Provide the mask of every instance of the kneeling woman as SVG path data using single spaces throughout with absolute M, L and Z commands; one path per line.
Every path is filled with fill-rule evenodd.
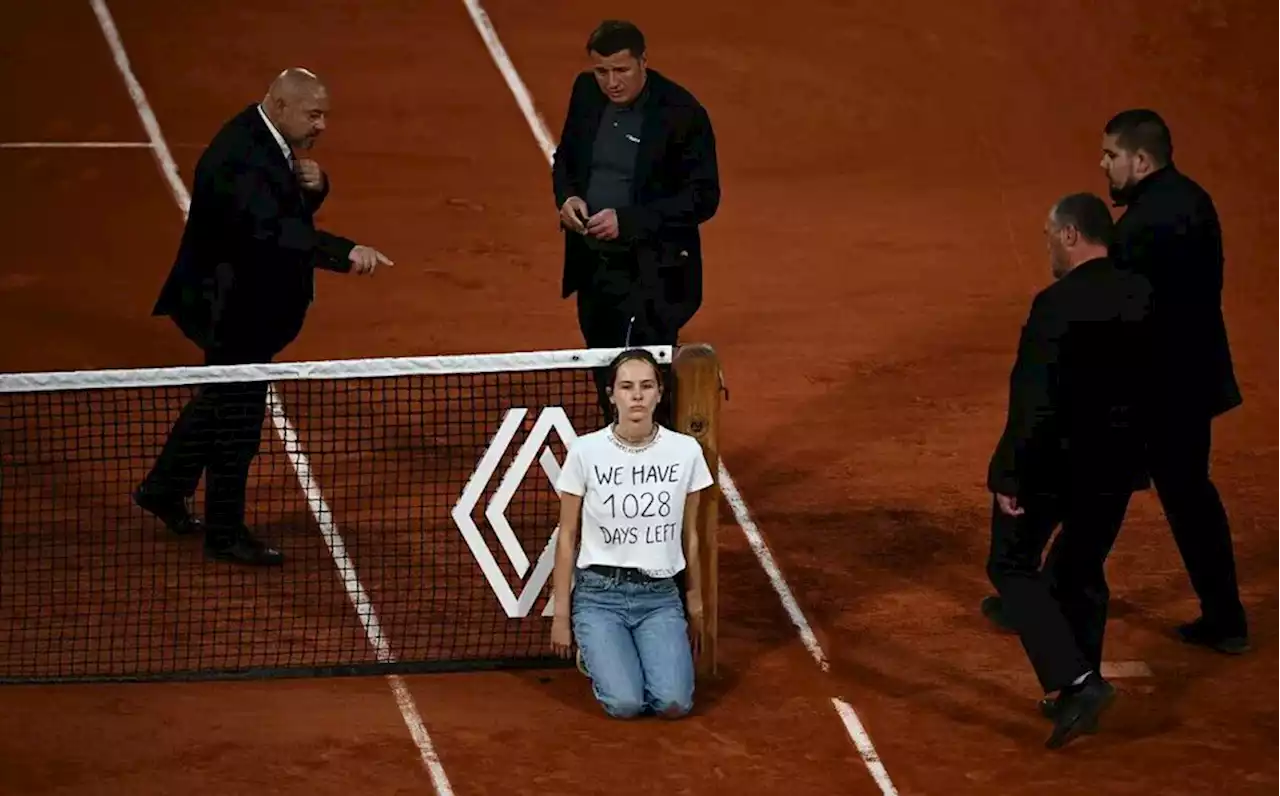
M 694 672 L 691 638 L 700 634 L 702 612 L 698 550 L 695 528 L 699 492 L 714 483 L 697 440 L 654 423 L 654 412 L 663 391 L 657 361 L 644 349 L 622 352 L 610 365 L 609 394 L 616 420 L 608 426 L 580 437 L 572 443 L 557 483 L 562 502 L 554 577 L 555 614 L 551 641 L 557 653 L 568 657 L 576 636 L 582 664 L 593 685 L 594 694 L 608 715 L 628 719 L 649 711 L 669 719 L 684 716 L 693 708 Z M 682 604 L 678 575 L 684 570 L 686 590 Z

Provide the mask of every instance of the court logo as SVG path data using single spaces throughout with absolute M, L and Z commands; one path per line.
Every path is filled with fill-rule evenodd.
M 533 427 L 517 452 L 485 509 L 484 515 L 493 529 L 508 560 L 524 584 L 520 595 L 516 595 L 472 517 L 472 513 L 482 498 L 485 487 L 489 484 L 527 415 L 527 408 L 512 408 L 507 411 L 499 428 L 468 481 L 451 514 L 494 593 L 509 618 L 521 618 L 526 616 L 543 590 L 554 566 L 558 525 L 552 532 L 529 576 L 530 562 L 505 513 L 519 486 L 532 465 L 535 455 L 553 490 L 560 473 L 560 464 L 546 442 L 553 429 L 567 447 L 577 435 L 562 407 L 547 407 L 541 411 Z M 549 600 L 541 616 L 552 616 L 554 612 L 553 600 Z

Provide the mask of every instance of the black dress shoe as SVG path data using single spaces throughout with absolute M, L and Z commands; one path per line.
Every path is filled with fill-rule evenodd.
M 1247 652 L 1250 648 L 1247 633 L 1239 633 L 1217 627 L 1201 616 L 1195 621 L 1181 625 L 1177 630 L 1180 637 L 1186 643 L 1204 646 L 1226 654 L 1238 655 Z
M 1114 700 L 1115 688 L 1095 672 L 1090 674 L 1081 686 L 1064 689 L 1056 701 L 1053 730 L 1045 745 L 1052 750 L 1060 748 L 1092 726 L 1096 728 L 1098 719 Z
M 1056 720 L 1058 713 L 1059 704 L 1058 697 L 1046 696 L 1039 701 L 1037 705 L 1039 712 L 1043 717 L 1052 721 Z M 1080 727 L 1080 732 L 1086 734 L 1093 734 L 1097 732 L 1097 725 L 1096 719 Z
M 1002 598 L 998 595 L 990 595 L 982 600 L 980 607 L 982 614 L 1000 629 L 1009 632 L 1015 632 L 1015 629 L 1004 612 Z
M 220 540 L 205 540 L 205 554 L 209 559 L 259 566 L 277 566 L 282 564 L 284 559 L 283 554 L 252 535 L 246 529 L 229 542 Z
M 195 534 L 203 530 L 203 523 L 189 512 L 184 498 L 180 496 L 168 495 L 140 486 L 133 492 L 133 500 L 139 507 L 157 517 L 171 533 L 182 536 Z

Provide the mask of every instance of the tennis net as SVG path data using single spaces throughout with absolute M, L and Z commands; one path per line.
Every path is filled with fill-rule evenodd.
M 182 679 L 448 670 L 559 664 L 549 648 L 550 583 L 558 502 L 552 485 L 569 440 L 605 423 L 593 377 L 619 350 L 591 350 L 0 375 L 0 682 L 118 679 Z M 207 558 L 200 535 L 178 536 L 136 505 L 131 495 L 151 469 L 184 405 L 198 393 L 250 386 L 268 392 L 265 422 L 252 424 L 260 445 L 250 467 L 244 518 L 247 527 L 286 556 L 281 566 L 251 567 Z M 208 479 L 204 477 L 187 505 L 202 516 Z M 671 347 L 649 348 L 663 365 L 672 363 Z

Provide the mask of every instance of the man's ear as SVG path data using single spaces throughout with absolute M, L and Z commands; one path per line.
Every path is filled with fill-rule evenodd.
M 1143 149 L 1139 148 L 1134 153 L 1136 164 L 1135 172 L 1140 176 L 1144 177 L 1152 173 L 1156 170 L 1156 165 L 1150 154 Z

